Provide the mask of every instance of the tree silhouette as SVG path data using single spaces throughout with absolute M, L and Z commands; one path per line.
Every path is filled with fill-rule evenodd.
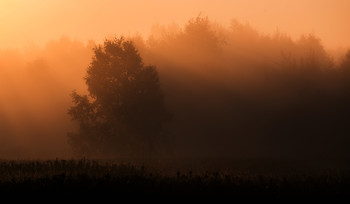
M 69 109 L 69 113 L 73 120 L 79 122 L 79 129 L 78 133 L 68 133 L 68 139 L 69 143 L 78 154 L 86 155 L 116 154 L 120 156 L 133 156 L 142 154 L 146 152 L 150 156 L 158 146 L 165 141 L 165 133 L 163 125 L 171 118 L 164 105 L 158 74 L 154 66 L 145 66 L 138 52 L 131 41 L 127 41 L 122 37 L 111 40 L 106 40 L 103 45 L 97 46 L 94 50 L 94 54 L 92 61 L 87 70 L 87 74 L 85 80 L 88 87 L 89 95 L 80 95 L 73 91 L 72 96 L 74 105 Z

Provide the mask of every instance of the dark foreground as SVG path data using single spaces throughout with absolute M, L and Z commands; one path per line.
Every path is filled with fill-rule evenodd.
M 244 160 L 231 162 L 231 165 L 219 165 L 217 161 L 188 162 L 187 166 L 185 161 L 179 166 L 180 161 L 172 162 L 173 166 L 165 162 L 151 163 L 144 165 L 136 162 L 128 163 L 106 161 L 76 160 L 55 160 L 42 161 L 10 161 L 6 160 L 0 161 L 0 193 L 4 195 L 12 193 L 20 193 L 33 194 L 37 193 L 49 195 L 77 195 L 81 194 L 90 195 L 139 196 L 186 196 L 202 198 L 216 196 L 230 198 L 261 197 L 284 198 L 306 197 L 315 198 L 350 198 L 350 170 L 345 166 L 331 166 L 307 165 L 284 162 L 263 161 L 257 162 Z

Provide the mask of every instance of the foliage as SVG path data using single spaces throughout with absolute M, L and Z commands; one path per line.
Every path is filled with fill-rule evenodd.
M 85 80 L 88 87 L 89 95 L 80 95 L 75 92 L 72 95 L 74 105 L 69 109 L 69 113 L 73 119 L 79 123 L 79 133 L 68 133 L 70 145 L 79 153 L 84 155 L 95 154 L 118 154 L 119 156 L 132 155 L 138 155 L 146 152 L 150 155 L 156 146 L 164 141 L 165 135 L 163 125 L 170 117 L 164 105 L 158 74 L 154 66 L 145 66 L 138 52 L 131 41 L 127 41 L 122 37 L 111 40 L 106 40 L 103 45 L 97 46 L 94 51 L 94 55 L 91 63 L 88 68 Z
M 167 104 L 176 114 L 170 130 L 176 137 L 180 148 L 196 155 L 234 156 L 301 157 L 346 157 L 350 155 L 349 146 L 350 142 L 348 122 L 350 95 L 349 89 L 350 83 L 349 60 L 345 59 L 338 65 L 327 52 L 319 38 L 313 34 L 300 36 L 297 40 L 277 30 L 274 34 L 261 33 L 247 24 L 232 21 L 230 28 L 221 27 L 214 22 L 200 16 L 189 21 L 183 28 L 176 32 L 169 28 L 160 29 L 154 36 L 160 36 L 145 42 L 140 51 L 146 60 L 158 65 L 161 69 L 159 71 L 167 98 Z

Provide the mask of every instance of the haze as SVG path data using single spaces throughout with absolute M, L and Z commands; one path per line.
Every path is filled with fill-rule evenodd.
M 0 158 L 38 158 L 69 157 L 73 155 L 67 143 L 67 132 L 76 130 L 76 124 L 70 120 L 67 110 L 72 105 L 70 95 L 73 90 L 83 94 L 87 92 L 84 78 L 96 44 L 101 44 L 105 39 L 123 35 L 133 41 L 145 63 L 155 65 L 159 74 L 166 105 L 175 117 L 168 126 L 174 153 L 178 155 L 225 156 L 289 156 L 322 155 L 345 156 L 350 155 L 347 123 L 344 119 L 349 111 L 348 104 L 350 96 L 347 70 L 350 54 L 345 54 L 350 46 L 350 27 L 348 21 L 350 17 L 350 1 L 340 0 L 287 1 L 283 0 L 219 1 L 180 0 L 171 2 L 158 0 L 138 1 L 91 0 L 81 1 L 66 0 L 54 1 L 37 0 L 29 1 L 21 0 L 0 1 Z
M 20 48 L 27 47 L 33 44 L 42 46 L 49 40 L 59 38 L 63 35 L 85 42 L 92 39 L 100 42 L 107 36 L 119 34 L 131 34 L 140 33 L 144 35 L 149 34 L 151 26 L 155 24 L 160 24 L 164 25 L 174 23 L 182 25 L 189 19 L 201 13 L 209 18 L 226 26 L 230 24 L 232 18 L 244 23 L 248 23 L 259 31 L 266 33 L 272 33 L 277 30 L 295 37 L 305 33 L 314 33 L 322 39 L 324 45 L 328 48 L 335 49 L 339 47 L 345 47 L 350 45 L 350 26 L 348 26 L 350 2 L 346 0 L 262 0 L 220 0 L 216 1 L 202 0 L 189 0 L 167 1 L 157 0 L 125 1 L 103 0 L 65 0 L 55 1 L 35 0 L 31 1 L 21 0 L 0 0 L 0 48 Z

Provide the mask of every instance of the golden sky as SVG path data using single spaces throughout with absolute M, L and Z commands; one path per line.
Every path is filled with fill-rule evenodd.
M 229 25 L 230 21 L 234 18 L 243 23 L 247 22 L 253 27 L 265 33 L 270 33 L 278 30 L 289 34 L 294 37 L 304 33 L 313 33 L 320 37 L 328 48 L 350 47 L 350 0 L 344 0 L 171 0 L 130 0 L 126 1 L 112 0 L 0 0 L 0 48 L 19 48 L 34 45 L 41 45 L 52 39 L 58 39 L 63 35 L 85 41 L 92 39 L 99 41 L 108 36 L 122 34 L 128 35 L 137 33 L 147 34 L 154 23 L 165 25 L 171 23 L 185 24 L 190 18 L 195 17 L 200 13 L 205 16 L 224 25 Z

